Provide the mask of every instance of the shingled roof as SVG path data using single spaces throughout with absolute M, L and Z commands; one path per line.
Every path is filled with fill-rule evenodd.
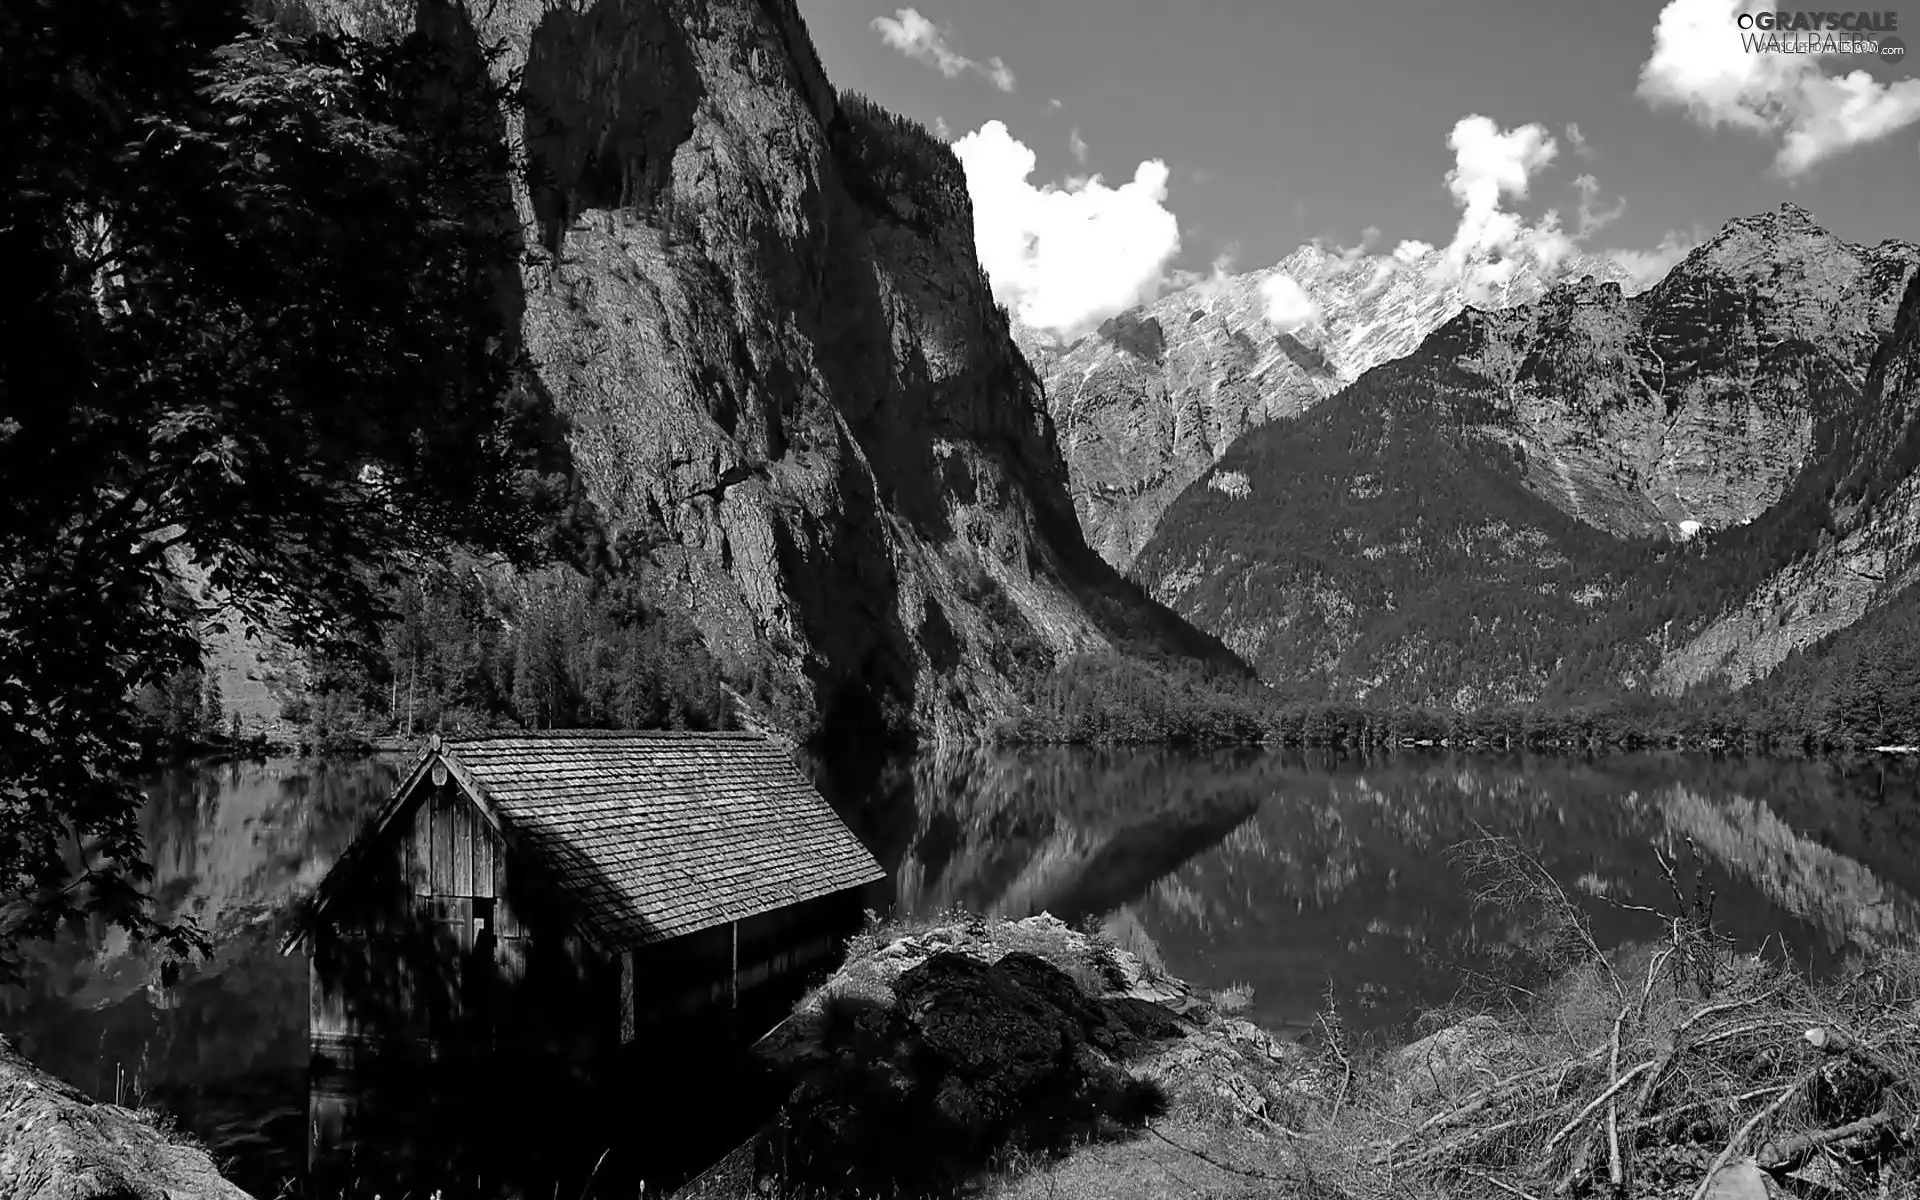
M 663 941 L 880 880 L 885 872 L 775 742 L 751 733 L 553 731 L 436 742 L 414 762 L 387 808 L 320 886 L 322 905 L 339 868 L 391 823 L 434 761 L 444 761 L 456 780 L 498 821 L 512 853 L 526 857 L 576 904 L 582 930 L 610 951 Z

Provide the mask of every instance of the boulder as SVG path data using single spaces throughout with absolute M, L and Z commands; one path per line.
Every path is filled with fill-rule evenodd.
M 1459 1091 L 1472 1085 L 1489 1071 L 1497 1071 L 1500 1060 L 1513 1051 L 1517 1043 L 1492 1017 L 1477 1015 L 1454 1025 L 1446 1027 L 1401 1048 L 1394 1054 L 1404 1069 L 1399 1073 L 1416 1095 Z
M 251 1200 L 247 1194 L 222 1177 L 207 1154 L 167 1135 L 139 1114 L 119 1106 L 94 1101 L 79 1090 L 44 1074 L 0 1037 L 0 1200 Z

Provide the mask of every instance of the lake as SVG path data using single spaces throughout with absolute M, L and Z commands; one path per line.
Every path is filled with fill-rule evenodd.
M 929 915 L 955 908 L 1016 917 L 1045 910 L 1074 923 L 1096 922 L 1123 945 L 1204 987 L 1251 986 L 1251 1018 L 1277 1031 L 1305 1032 L 1330 994 L 1348 1027 L 1390 1033 L 1498 966 L 1523 931 L 1516 915 L 1475 909 L 1472 883 L 1447 850 L 1483 833 L 1513 838 L 1570 889 L 1608 946 L 1655 938 L 1659 921 L 1621 905 L 1675 905 L 1655 848 L 1674 863 L 1685 896 L 1711 896 L 1716 923 L 1743 948 L 1762 948 L 1829 973 L 1862 949 L 1920 938 L 1920 774 L 1909 760 L 1800 761 L 1633 755 L 1584 760 L 1404 753 L 1368 761 L 1255 750 L 1196 752 L 1153 749 L 952 751 L 887 764 L 864 778 L 826 787 L 892 875 L 899 909 Z M 170 1111 L 227 1163 L 233 1178 L 258 1196 L 399 1194 L 378 1166 L 355 1165 L 352 1184 L 318 1186 L 309 1173 L 309 1143 L 379 1099 L 308 1094 L 305 960 L 278 954 L 279 925 L 290 900 L 317 881 L 397 778 L 397 763 L 276 761 L 173 771 L 151 781 L 145 825 L 164 914 L 192 914 L 214 935 L 215 953 L 168 989 L 150 958 L 112 931 L 33 948 L 27 986 L 0 993 L 5 1032 L 42 1066 L 101 1097 Z M 465 1136 L 493 1154 L 446 1195 L 582 1195 L 578 1171 L 592 1149 L 529 1136 L 507 1144 L 486 1130 Z M 407 1156 L 395 1116 L 359 1121 L 359 1143 L 387 1141 L 388 1160 Z

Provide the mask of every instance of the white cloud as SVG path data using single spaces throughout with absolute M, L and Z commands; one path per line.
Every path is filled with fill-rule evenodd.
M 1849 148 L 1877 141 L 1920 119 L 1920 79 L 1910 79 L 1884 86 L 1863 70 L 1854 70 L 1840 77 L 1809 73 L 1802 81 L 1802 94 L 1808 101 L 1805 112 L 1787 132 L 1776 161 L 1783 174 L 1800 175 L 1822 159 Z
M 1057 110 L 1062 109 L 1062 102 L 1056 98 L 1050 98 L 1047 103 L 1052 109 Z
M 1625 212 L 1626 202 L 1623 196 L 1609 209 L 1598 209 L 1595 204 L 1601 186 L 1593 174 L 1582 174 L 1574 180 L 1573 185 L 1581 194 L 1578 209 L 1579 228 L 1574 237 L 1576 241 L 1583 241 L 1599 230 L 1619 219 Z
M 1268 321 L 1283 332 L 1291 332 L 1318 320 L 1320 313 L 1318 305 L 1291 276 L 1277 272 L 1263 281 L 1260 288 L 1265 304 L 1265 315 Z
M 1440 282 L 1457 283 L 1469 303 L 1484 305 L 1498 300 L 1497 292 L 1528 268 L 1551 274 L 1626 210 L 1624 197 L 1603 207 L 1601 185 L 1593 174 L 1583 172 L 1570 182 L 1578 198 L 1575 227 L 1564 226 L 1559 210 L 1549 210 L 1532 222 L 1507 209 L 1508 200 L 1525 199 L 1559 150 L 1544 126 L 1528 123 L 1505 131 L 1485 116 L 1469 115 L 1455 123 L 1448 140 L 1456 159 L 1445 180 L 1461 213 L 1455 231 L 1444 249 L 1421 239 L 1403 239 L 1386 252 L 1380 228 L 1367 227 L 1356 245 L 1344 246 L 1326 238 L 1312 241 L 1315 248 L 1348 264 L 1374 263 L 1373 273 L 1361 294 L 1373 293 L 1404 272 L 1420 272 Z M 1627 288 L 1634 292 L 1652 284 L 1702 239 L 1697 230 L 1690 238 L 1673 232 L 1654 250 L 1612 250 L 1605 254 L 1633 277 Z M 1286 331 L 1319 320 L 1316 303 L 1293 276 L 1277 273 L 1261 281 L 1267 319 Z M 1204 300 L 1225 285 L 1233 264 L 1224 256 L 1214 263 L 1212 272 L 1173 271 L 1171 282 Z
M 1359 243 L 1343 247 L 1331 239 L 1314 238 L 1311 243 L 1315 248 L 1339 258 L 1345 262 L 1352 263 L 1369 256 L 1374 245 L 1378 243 L 1383 233 L 1378 226 L 1368 226 L 1362 232 Z
M 1630 292 L 1638 292 L 1660 281 L 1671 268 L 1687 255 L 1702 239 L 1698 232 L 1689 235 L 1674 231 L 1668 231 L 1658 246 L 1651 250 L 1610 250 L 1607 256 L 1628 271 L 1631 281 L 1623 287 Z
M 1732 127 L 1779 140 L 1774 169 L 1786 177 L 1802 174 L 1819 162 L 1854 147 L 1877 141 L 1920 120 L 1920 77 L 1882 84 L 1864 70 L 1829 76 L 1824 65 L 1835 56 L 1749 51 L 1735 22 L 1744 0 L 1670 0 L 1659 14 L 1651 53 L 1642 67 L 1637 92 L 1649 105 L 1678 107 L 1706 128 Z
M 1204 301 L 1209 300 L 1222 292 L 1233 275 L 1235 250 L 1230 248 L 1215 256 L 1207 271 L 1181 269 L 1172 271 L 1168 279 L 1171 286 L 1186 289 L 1189 295 L 1198 300 Z
M 1088 145 L 1076 128 L 1070 131 L 1069 143 L 1071 151 L 1078 162 L 1083 164 L 1087 161 L 1089 150 Z
M 936 116 L 934 124 L 934 132 L 941 141 L 951 141 L 951 130 L 942 116 Z
M 1558 148 L 1543 125 L 1529 124 L 1504 132 L 1490 118 L 1471 114 L 1456 122 L 1447 143 L 1455 151 L 1456 165 L 1446 176 L 1447 185 L 1463 213 L 1445 255 L 1448 266 L 1456 271 L 1463 269 L 1468 259 L 1482 253 L 1506 251 L 1522 241 L 1525 230 L 1519 217 L 1502 209 L 1502 197 L 1526 198 L 1531 176 L 1553 160 Z
M 1569 122 L 1564 128 L 1565 135 L 1576 155 L 1584 159 L 1592 159 L 1597 157 L 1597 153 L 1591 146 L 1577 123 Z
M 914 8 L 902 8 L 892 17 L 881 16 L 873 19 L 871 26 L 879 32 L 886 44 L 910 58 L 933 66 L 950 79 L 969 71 L 980 73 L 1005 93 L 1015 90 L 1017 80 L 1001 58 L 996 56 L 982 63 L 959 53 L 953 48 L 946 33 Z
M 1033 151 L 1012 137 L 1004 123 L 992 121 L 952 144 L 964 169 L 974 212 L 977 254 L 999 300 L 1011 307 L 1024 324 L 1070 336 L 1155 295 L 1167 281 L 1167 267 L 1181 246 L 1177 218 L 1165 205 L 1169 172 L 1163 161 L 1141 162 L 1132 180 L 1114 189 L 1097 176 L 1063 187 L 1030 183 L 1037 160 Z

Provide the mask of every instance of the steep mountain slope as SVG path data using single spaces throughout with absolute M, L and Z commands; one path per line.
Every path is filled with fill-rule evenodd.
M 1441 250 L 1405 260 L 1346 254 L 1307 245 L 1271 268 L 1202 282 L 1125 313 L 1067 347 L 1025 330 L 1020 345 L 1043 378 L 1066 458 L 1075 506 L 1090 544 L 1124 570 L 1150 539 L 1166 507 L 1246 430 L 1278 418 L 1298 415 L 1379 364 L 1412 352 L 1426 335 L 1474 301 L 1489 309 L 1530 302 L 1554 282 L 1586 277 L 1625 283 L 1628 274 L 1611 259 L 1576 254 L 1550 266 L 1530 257 L 1497 265 L 1478 259 L 1449 274 Z M 1269 319 L 1268 289 L 1290 281 L 1306 299 L 1280 325 Z M 1496 286 L 1484 281 L 1505 274 Z
M 1912 585 L 1920 579 L 1920 414 L 1920 280 L 1909 286 L 1895 330 L 1875 364 L 1863 424 L 1856 438 L 1850 473 L 1830 497 L 1830 531 L 1815 547 L 1779 569 L 1662 662 L 1657 686 L 1672 693 L 1708 681 L 1740 686 L 1765 675 L 1790 655 L 1838 634 L 1812 658 L 1792 672 L 1806 691 L 1821 691 L 1819 676 L 1841 671 L 1849 675 L 1894 669 L 1912 673 L 1915 663 L 1894 663 L 1895 651 L 1904 651 L 1919 611 Z
M 1122 581 L 1084 545 L 1074 520 L 1052 423 L 974 257 L 970 207 L 958 161 L 928 133 L 830 87 L 792 0 L 606 0 L 564 7 L 526 1 L 315 0 L 318 13 L 361 30 L 415 27 L 460 47 L 505 46 L 494 72 L 524 71 L 525 112 L 504 115 L 502 134 L 528 164 L 511 200 L 526 230 L 526 262 L 502 284 L 553 404 L 572 421 L 571 450 L 591 496 L 617 532 L 648 544 L 665 601 L 686 608 L 732 679 L 768 682 L 799 731 L 844 718 L 862 727 L 970 732 L 1006 705 L 1015 674 L 1058 653 L 1110 645 L 1207 654 L 1210 644 Z
M 1254 429 L 1170 509 L 1136 568 L 1157 594 L 1251 660 L 1264 676 L 1301 693 L 1459 706 L 1646 688 L 1658 681 L 1664 653 L 1682 646 L 1769 574 L 1815 546 L 1843 479 L 1865 490 L 1867 447 L 1893 445 L 1882 398 L 1892 366 L 1874 367 L 1920 256 L 1910 243 L 1855 247 L 1819 229 L 1802 209 L 1789 207 L 1732 222 L 1641 297 L 1589 282 L 1556 288 L 1538 303 L 1490 314 L 1470 309 L 1431 335 L 1414 355 L 1383 365 L 1303 417 Z

